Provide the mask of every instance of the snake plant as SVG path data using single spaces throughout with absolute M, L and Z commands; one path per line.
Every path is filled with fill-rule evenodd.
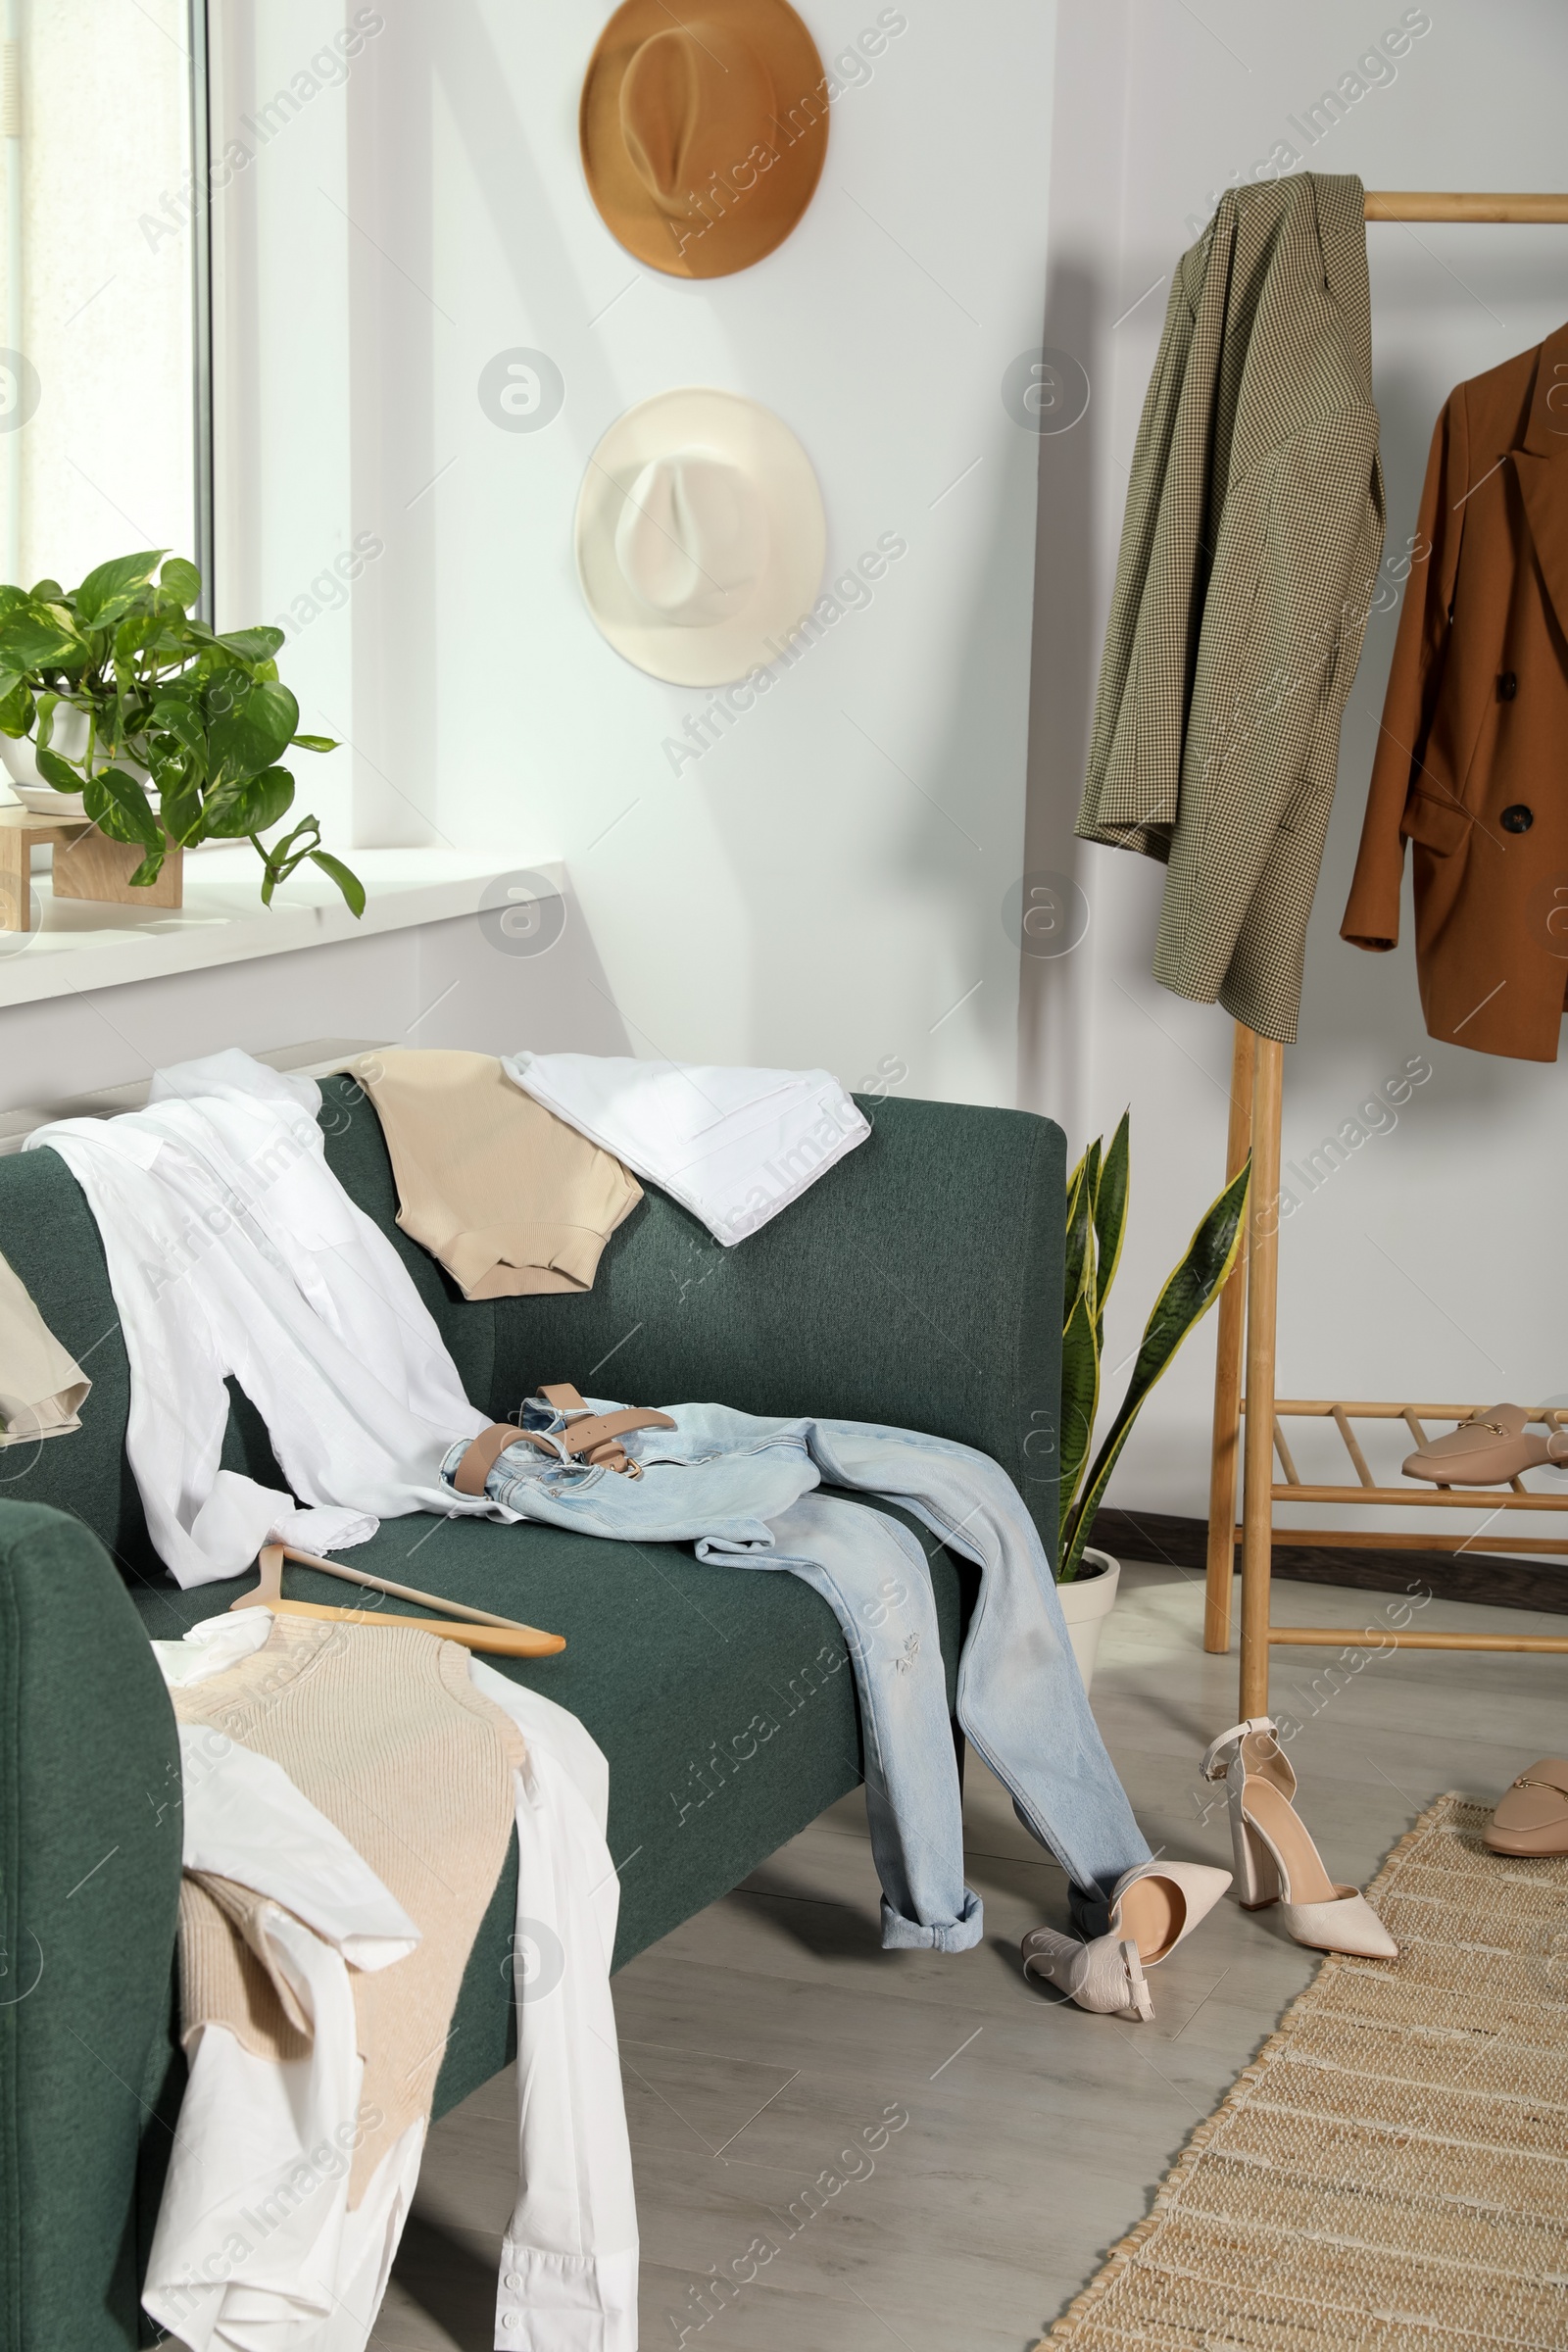
M 1125 1395 L 1091 1466 L 1090 1457 L 1099 1411 L 1105 1306 L 1120 1259 L 1127 1218 L 1130 1167 L 1130 1114 L 1124 1113 L 1106 1150 L 1101 1137 L 1088 1148 L 1070 1179 L 1067 1198 L 1061 1385 L 1061 1452 L 1057 1580 L 1073 1582 L 1080 1572 L 1083 1550 L 1113 1469 L 1147 1396 L 1229 1277 L 1241 1250 L 1250 1179 L 1250 1159 L 1205 1212 L 1182 1259 L 1165 1283 L 1149 1317 Z

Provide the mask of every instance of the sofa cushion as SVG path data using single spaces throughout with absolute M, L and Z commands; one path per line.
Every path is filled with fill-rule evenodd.
M 375 1540 L 344 1556 L 349 1564 L 564 1635 L 568 1647 L 553 1659 L 488 1661 L 575 1713 L 608 1756 L 611 1778 L 609 1840 L 622 1879 L 616 1966 L 728 1890 L 862 1778 L 861 1744 L 852 1667 L 840 1628 L 828 1604 L 791 1573 L 701 1564 L 688 1546 L 624 1544 L 537 1525 L 419 1516 L 384 1523 Z M 512 2020 L 509 1971 L 515 1888 L 514 1852 L 470 1957 L 437 2097 L 441 2112 L 506 2063 Z M 976 1579 L 901 1511 L 878 1504 L 912 1528 L 930 1557 L 950 1697 Z M 150 1634 L 166 1640 L 226 1607 L 253 1578 L 191 1589 L 137 1587 L 134 1596 Z M 352 1589 L 320 1572 L 290 1564 L 284 1582 L 290 1597 L 355 1606 Z

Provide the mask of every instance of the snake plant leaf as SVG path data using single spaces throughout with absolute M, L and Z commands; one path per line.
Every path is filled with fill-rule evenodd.
M 1250 1171 L 1250 1158 L 1201 1218 L 1183 1258 L 1167 1280 L 1149 1318 L 1125 1396 L 1065 1526 L 1057 1573 L 1058 1581 L 1073 1581 L 1104 1490 L 1145 1400 L 1234 1269 L 1242 1243 Z
M 1062 1316 L 1064 1329 L 1083 1291 L 1089 1260 L 1093 1206 L 1091 1194 L 1086 1183 L 1088 1156 L 1087 1152 L 1074 1169 L 1068 1185 L 1065 1223 L 1064 1278 Z
M 1068 1316 L 1062 1342 L 1060 1382 L 1059 1547 L 1064 1552 L 1068 1526 L 1082 1475 L 1092 1446 L 1099 1405 L 1101 1367 L 1101 1351 L 1096 1317 L 1087 1292 L 1081 1292 Z
M 1119 1262 L 1125 1231 L 1130 1186 L 1130 1111 L 1124 1111 L 1102 1160 L 1095 1198 L 1097 1338 L 1102 1348 L 1104 1307 Z

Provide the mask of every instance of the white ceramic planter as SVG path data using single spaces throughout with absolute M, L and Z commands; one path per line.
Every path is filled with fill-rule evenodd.
M 0 735 L 0 760 L 9 775 L 17 800 L 32 811 L 64 818 L 86 815 L 81 794 L 57 792 L 40 774 L 36 762 L 36 748 L 32 740 Z M 87 715 L 64 704 L 56 708 L 50 747 L 66 760 L 80 760 L 87 747 Z M 95 768 L 113 763 L 145 784 L 150 780 L 146 770 L 126 757 L 118 757 L 111 762 L 96 759 Z
M 1087 1690 L 1092 1685 L 1102 1631 L 1116 1598 L 1119 1580 L 1119 1562 L 1104 1552 L 1086 1545 L 1078 1578 L 1056 1587 L 1071 1643 Z

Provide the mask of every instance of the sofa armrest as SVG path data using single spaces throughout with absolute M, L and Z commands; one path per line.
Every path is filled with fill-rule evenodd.
M 714 1399 L 758 1414 L 836 1416 L 913 1428 L 968 1444 L 994 1456 L 1020 1487 L 1051 1553 L 1054 1555 L 1065 1150 L 1061 1129 L 1034 1114 L 917 1101 L 861 1099 L 873 1134 L 771 1222 L 732 1250 L 719 1247 L 694 1218 L 654 1189 L 607 1246 L 592 1292 L 582 1297 L 540 1296 L 498 1301 L 494 1414 L 507 1418 L 540 1382 L 570 1380 L 584 1392 L 653 1405 Z
M 4 1899 L 0 2024 L 0 2346 L 133 2347 L 137 2340 L 136 2175 L 139 2143 L 149 2124 L 148 2082 L 165 2068 L 181 1855 L 178 1744 L 172 1711 L 139 1617 L 110 1557 L 82 1523 L 43 1505 L 0 1502 L 0 1854 Z

